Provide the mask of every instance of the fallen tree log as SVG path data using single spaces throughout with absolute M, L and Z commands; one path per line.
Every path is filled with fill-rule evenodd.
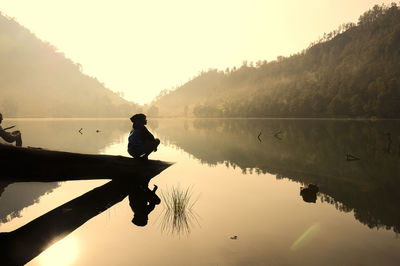
M 27 181 L 49 182 L 56 181 L 74 180 L 97 179 L 116 179 L 129 180 L 132 182 L 143 182 L 157 175 L 173 164 L 165 161 L 151 160 L 145 161 L 122 156 L 104 155 L 85 154 L 59 151 L 55 151 L 38 148 L 15 147 L 10 145 L 0 144 L 0 160 L 1 164 L 0 171 L 0 180 Z

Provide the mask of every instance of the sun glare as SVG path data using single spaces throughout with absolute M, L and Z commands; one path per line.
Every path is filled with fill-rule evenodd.
M 53 265 L 63 266 L 72 265 L 76 258 L 79 252 L 78 243 L 77 239 L 73 237 L 69 236 L 59 241 L 46 250 L 38 257 L 39 265 L 48 266 L 55 266 Z
M 291 251 L 295 251 L 308 244 L 312 239 L 320 230 L 320 223 L 316 223 L 311 226 L 294 242 L 290 248 Z

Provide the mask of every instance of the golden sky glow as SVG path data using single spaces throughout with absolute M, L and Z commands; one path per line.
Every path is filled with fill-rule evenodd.
M 116 0 L 112 1 L 72 0 L 65 1 L 43 0 L 2 0 L 0 6 L 1 12 L 15 19 L 42 39 L 51 43 L 73 61 L 81 64 L 84 73 L 96 77 L 112 90 L 124 92 L 126 99 L 139 103 L 149 103 L 162 89 L 170 89 L 187 81 L 201 71 L 210 68 L 224 69 L 227 67 L 240 66 L 242 61 L 273 60 L 279 55 L 287 56 L 301 51 L 325 32 L 329 32 L 346 22 L 356 22 L 359 16 L 375 4 L 388 3 L 393 1 L 365 0 L 273 0 L 246 0 L 242 1 L 214 0 L 190 1 L 186 0 L 150 1 Z

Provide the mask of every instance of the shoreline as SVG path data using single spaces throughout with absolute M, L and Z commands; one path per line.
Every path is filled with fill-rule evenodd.
M 154 119 L 170 120 L 170 119 L 203 120 L 222 120 L 220 119 L 229 120 L 327 120 L 350 121 L 400 121 L 400 118 L 327 118 L 321 117 L 317 118 L 303 117 L 152 117 L 148 116 L 149 118 Z M 81 120 L 129 120 L 129 117 L 105 117 L 101 118 L 93 117 L 87 117 L 67 118 L 57 117 L 53 118 L 39 117 L 19 117 L 13 118 L 7 117 L 9 118 L 4 118 L 4 121 L 21 121 L 25 120 L 34 121 L 58 121 Z

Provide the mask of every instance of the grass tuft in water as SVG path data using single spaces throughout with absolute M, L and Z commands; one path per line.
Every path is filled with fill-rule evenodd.
M 199 196 L 194 200 L 192 200 L 193 195 L 191 187 L 184 189 L 179 186 L 173 186 L 171 189 L 161 190 L 161 195 L 164 208 L 164 214 L 163 218 L 161 222 L 161 228 L 162 232 L 166 232 L 171 234 L 180 236 L 186 234 L 186 235 L 190 234 L 192 225 L 193 225 L 195 221 L 198 225 L 198 215 L 194 212 L 193 208 L 195 204 L 198 200 Z

